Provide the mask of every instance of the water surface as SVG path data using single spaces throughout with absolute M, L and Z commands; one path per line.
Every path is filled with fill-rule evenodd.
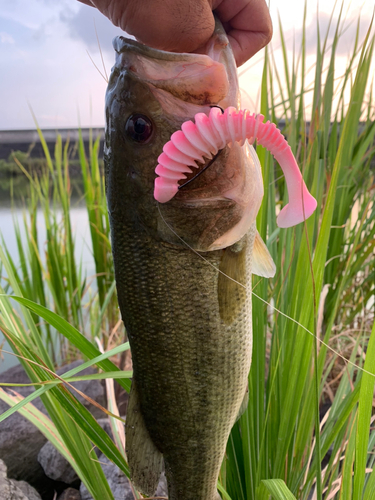
M 72 229 L 75 236 L 75 251 L 77 262 L 82 261 L 82 267 L 87 276 L 91 276 L 95 274 L 95 270 L 94 261 L 92 255 L 90 234 L 86 207 L 78 202 L 80 201 L 72 199 L 71 215 Z M 17 258 L 18 252 L 15 231 L 15 224 L 18 223 L 22 234 L 25 234 L 23 228 L 23 220 L 25 213 L 24 208 L 11 208 L 10 196 L 0 197 L 0 245 L 4 242 L 10 253 L 18 264 Z M 37 224 L 40 250 L 43 257 L 46 241 L 46 230 L 42 211 L 38 209 L 37 218 Z M 2 353 L 0 360 L 0 372 L 2 372 L 18 363 L 17 359 L 10 354 Z M 12 351 L 0 332 L 0 343 L 5 351 Z M 57 211 L 57 217 L 61 216 L 61 211 Z

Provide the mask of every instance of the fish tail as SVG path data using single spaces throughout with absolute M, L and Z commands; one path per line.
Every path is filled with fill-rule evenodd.
M 133 378 L 127 413 L 125 430 L 126 432 L 126 452 L 131 475 L 131 479 L 136 489 L 147 496 L 151 496 L 155 493 L 163 467 L 163 457 L 151 439 L 143 418 L 140 408 L 138 393 L 134 377 Z

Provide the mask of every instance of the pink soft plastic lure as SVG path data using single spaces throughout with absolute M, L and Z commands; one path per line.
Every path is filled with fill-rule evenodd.
M 280 165 L 285 175 L 289 198 L 289 202 L 280 212 L 277 219 L 278 226 L 284 228 L 298 224 L 312 215 L 317 205 L 315 198 L 308 191 L 290 147 L 285 139 L 274 123 L 267 122 L 263 124 L 264 116 L 252 114 L 247 110 L 237 110 L 233 107 L 228 107 L 223 114 L 220 108 L 213 107 L 208 116 L 202 112 L 195 115 L 195 123 L 188 121 L 182 124 L 181 130 L 174 132 L 170 140 L 163 146 L 163 152 L 158 159 L 158 164 L 155 171 L 158 176 L 155 180 L 154 198 L 161 203 L 169 202 L 178 191 L 179 186 L 178 181 L 186 178 L 185 173 L 193 173 L 191 168 L 198 168 L 196 162 L 205 163 L 204 158 L 210 159 L 227 145 L 237 142 L 242 146 L 247 139 L 252 144 L 256 138 L 258 143 L 271 152 Z

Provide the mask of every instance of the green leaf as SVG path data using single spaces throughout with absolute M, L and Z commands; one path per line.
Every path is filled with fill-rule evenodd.
M 21 408 L 28 402 L 30 402 L 46 393 L 53 385 L 57 385 L 62 382 L 55 380 L 48 381 L 46 385 L 36 390 L 14 406 L 6 411 L 0 415 L 0 422 L 1 422 L 10 416 Z M 83 370 L 113 355 L 123 352 L 129 348 L 129 344 L 125 343 L 89 361 L 70 370 L 61 376 L 63 379 L 71 377 Z M 110 372 L 112 376 L 115 373 L 123 374 L 124 372 L 119 371 L 119 372 Z M 35 380 L 32 385 L 38 385 L 39 380 Z
M 67 321 L 55 313 L 40 305 L 28 299 L 17 296 L 9 296 L 9 298 L 15 300 L 37 314 L 44 319 L 61 333 L 84 355 L 91 359 L 101 356 L 100 351 L 75 328 L 70 325 Z M 106 371 L 119 371 L 119 368 L 113 363 L 107 359 L 97 362 L 98 367 L 99 367 Z M 130 391 L 130 384 L 128 380 L 118 379 L 118 383 L 128 392 Z
M 288 488 L 283 480 L 279 479 L 271 479 L 267 480 L 262 480 L 262 483 L 275 500 L 296 500 L 296 498 L 291 492 Z
M 366 465 L 369 453 L 368 449 L 370 426 L 374 393 L 375 379 L 375 322 L 374 322 L 370 339 L 368 344 L 364 368 L 364 372 L 362 376 L 359 402 L 358 413 L 358 420 L 356 438 L 356 445 L 355 460 L 354 477 L 353 500 L 358 500 L 362 499 L 365 476 Z

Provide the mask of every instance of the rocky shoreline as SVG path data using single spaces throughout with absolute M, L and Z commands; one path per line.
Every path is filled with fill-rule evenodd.
M 70 465 L 46 439 L 42 433 L 26 419 L 16 412 L 0 424 L 0 500 L 92 500 L 91 496 Z M 127 478 L 118 468 L 103 455 L 98 452 L 98 457 L 112 492 L 116 500 L 133 500 L 134 496 Z M 104 387 L 100 380 L 89 380 L 73 383 L 78 389 L 101 405 L 106 407 L 106 400 Z M 0 374 L 0 382 L 30 383 L 22 367 L 18 365 Z M 93 415 L 105 431 L 111 436 L 109 421 L 98 408 L 88 403 L 86 399 L 76 394 L 78 398 Z M 166 481 L 163 475 L 158 488 L 157 496 L 167 497 Z M 33 391 L 33 387 L 19 387 L 16 391 L 25 397 Z M 83 362 L 76 361 L 56 372 L 61 374 Z M 46 413 L 43 405 L 39 399 L 32 402 L 41 412 Z M 5 412 L 8 408 L 7 404 L 0 400 L 0 414 Z M 82 371 L 81 375 L 86 375 L 96 372 L 92 367 Z M 127 397 L 123 393 L 120 397 L 122 402 Z

